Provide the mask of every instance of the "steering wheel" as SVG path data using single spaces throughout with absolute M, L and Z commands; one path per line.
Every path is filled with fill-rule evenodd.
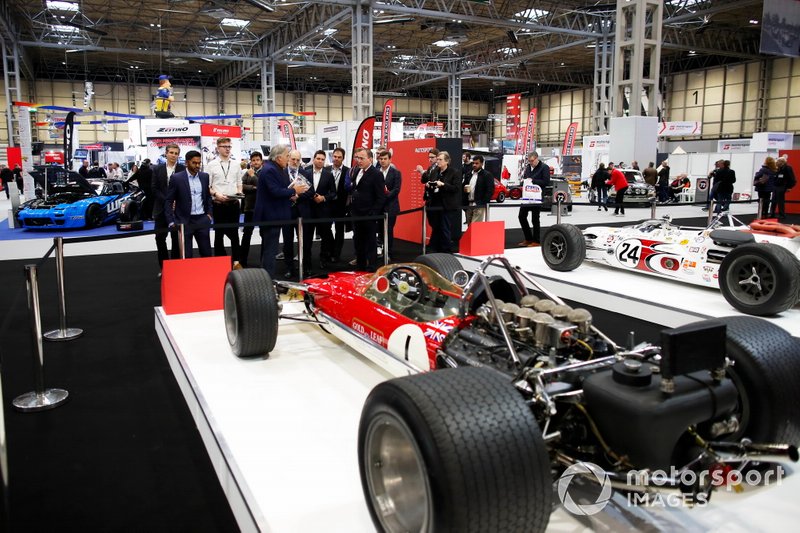
M 425 283 L 419 273 L 407 266 L 401 266 L 395 268 L 388 272 L 386 276 L 392 289 L 412 302 L 417 302 L 422 299 L 427 289 Z

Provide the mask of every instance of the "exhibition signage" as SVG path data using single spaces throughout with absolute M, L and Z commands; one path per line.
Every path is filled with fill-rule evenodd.
M 288 121 L 284 119 L 280 119 L 278 122 L 278 127 L 280 132 L 284 139 L 288 139 L 287 140 L 292 150 L 296 150 L 296 142 L 295 138 L 292 124 Z
M 566 133 L 562 149 L 562 155 L 566 156 L 568 155 L 572 155 L 574 147 L 575 139 L 577 134 L 578 122 L 574 122 L 569 125 Z
M 374 143 L 373 134 L 374 136 L 375 116 L 364 118 L 358 128 L 354 140 L 351 163 L 351 169 L 357 168 L 357 164 L 354 158 L 356 149 L 363 148 L 368 150 L 372 150 Z
M 534 142 L 535 128 L 537 116 L 537 108 L 532 108 L 529 113 L 526 130 L 524 146 L 523 150 L 523 154 L 528 154 L 533 150 Z
M 702 132 L 702 123 L 698 121 L 678 121 L 676 122 L 661 122 L 658 133 L 658 136 L 666 137 L 673 136 L 677 136 L 700 135 Z
M 147 149 L 147 157 L 153 162 L 163 163 L 165 160 L 163 156 L 165 146 L 169 144 L 175 144 L 179 146 L 181 157 L 191 150 L 201 150 L 201 124 L 190 124 L 186 121 L 182 120 L 160 125 L 158 123 L 145 125 L 145 133 Z
M 523 180 L 522 201 L 528 203 L 542 203 L 542 190 L 540 186 L 533 183 L 532 179 L 528 178 Z
M 750 151 L 758 152 L 769 151 L 774 151 L 782 149 L 792 149 L 793 145 L 793 134 L 784 132 L 760 132 L 753 134 L 750 146 Z
M 391 99 L 385 103 L 383 112 L 379 146 L 388 147 L 391 127 L 392 115 L 393 108 L 395 100 Z
M 521 107 L 520 109 L 521 93 L 509 95 L 506 98 L 506 139 L 513 140 L 517 140 L 520 121 L 520 117 Z
M 718 147 L 717 152 L 722 152 L 726 153 L 735 152 L 750 152 L 750 147 L 751 141 L 748 139 L 739 139 L 735 140 L 722 140 L 718 141 Z

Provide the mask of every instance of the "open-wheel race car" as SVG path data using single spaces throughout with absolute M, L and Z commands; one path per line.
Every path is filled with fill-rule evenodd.
M 643 343 L 620 346 L 596 328 L 588 310 L 570 307 L 500 255 L 486 258 L 470 276 L 451 255 L 429 254 L 412 263 L 386 265 L 373 273 L 344 272 L 284 285 L 302 293 L 307 309 L 306 317 L 399 377 L 376 385 L 365 402 L 358 431 L 358 453 L 362 487 L 376 529 L 391 532 L 485 531 L 532 532 L 545 530 L 554 504 L 553 482 L 572 467 L 591 464 L 595 478 L 626 491 L 669 491 L 689 502 L 706 501 L 715 488 L 726 484 L 731 469 L 774 468 L 773 462 L 798 460 L 800 387 L 800 340 L 773 324 L 750 316 L 704 321 L 661 332 L 661 345 Z M 224 287 L 225 326 L 232 351 L 240 357 L 263 356 L 275 347 L 282 307 L 271 278 L 261 269 L 232 270 Z M 661 470 L 672 473 L 657 479 L 647 474 Z
M 541 247 L 544 260 L 551 269 L 559 271 L 575 270 L 585 260 L 633 272 L 644 273 L 711 288 L 719 288 L 727 301 L 740 312 L 761 316 L 773 315 L 787 310 L 800 302 L 800 227 L 784 224 L 771 220 L 756 220 L 747 225 L 724 213 L 714 217 L 707 227 L 690 227 L 673 224 L 668 215 L 660 219 L 648 219 L 636 224 L 622 227 L 594 226 L 583 230 L 568 224 L 553 225 L 545 234 Z
M 142 194 L 136 195 L 137 189 L 119 180 L 84 180 L 83 184 L 73 183 L 54 185 L 46 198 L 36 198 L 22 204 L 16 216 L 21 227 L 28 229 L 58 229 L 95 228 L 119 218 L 121 206 L 141 201 Z

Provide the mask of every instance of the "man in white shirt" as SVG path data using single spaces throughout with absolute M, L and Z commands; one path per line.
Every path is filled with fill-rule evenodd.
M 468 225 L 474 222 L 481 222 L 486 221 L 487 210 L 487 206 L 491 200 L 494 190 L 494 179 L 488 171 L 483 168 L 484 158 L 479 154 L 472 157 L 471 165 L 472 171 L 465 174 L 464 188 L 466 220 Z
M 299 196 L 297 203 L 299 214 L 305 218 L 322 219 L 331 218 L 331 206 L 336 197 L 336 188 L 335 179 L 330 169 L 325 168 L 326 158 L 326 153 L 319 149 L 314 155 L 311 168 L 301 169 L 300 174 L 304 176 L 311 186 L 309 191 Z M 311 255 L 314 231 L 321 237 L 320 261 L 320 267 L 325 270 L 332 254 L 333 244 L 333 236 L 331 228 L 331 222 L 319 222 L 314 224 L 304 224 L 304 272 L 310 272 L 312 268 Z
M 236 195 L 242 195 L 242 184 L 240 168 L 238 162 L 232 160 L 230 156 L 233 142 L 227 137 L 219 137 L 216 142 L 217 146 L 218 157 L 208 164 L 206 170 L 210 177 L 210 188 L 213 201 L 213 215 L 215 224 L 238 224 L 240 215 L 240 200 Z M 242 268 L 239 262 L 239 248 L 238 227 L 215 229 L 214 246 L 214 256 L 227 256 L 223 237 L 227 236 L 231 242 L 231 254 L 232 264 L 234 269 Z

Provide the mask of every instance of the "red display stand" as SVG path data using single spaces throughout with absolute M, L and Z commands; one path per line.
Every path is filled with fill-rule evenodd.
M 487 222 L 476 222 L 469 225 L 467 229 L 463 234 L 460 241 L 459 253 L 471 256 L 503 254 L 505 246 L 505 229 L 503 221 L 491 221 Z
M 219 257 L 196 258 L 180 260 L 168 260 L 163 262 L 161 287 L 162 299 L 162 306 L 166 314 L 176 314 L 223 309 L 223 291 L 226 278 L 231 269 L 230 257 L 221 256 Z
M 800 203 L 792 203 L 795 202 L 800 202 L 800 185 L 796 185 L 794 188 L 786 192 L 785 198 L 786 202 L 786 213 L 793 214 L 800 214 Z M 780 156 L 786 155 L 788 158 L 787 163 L 791 166 L 795 173 L 796 178 L 800 181 L 800 150 L 780 150 L 779 153 Z

